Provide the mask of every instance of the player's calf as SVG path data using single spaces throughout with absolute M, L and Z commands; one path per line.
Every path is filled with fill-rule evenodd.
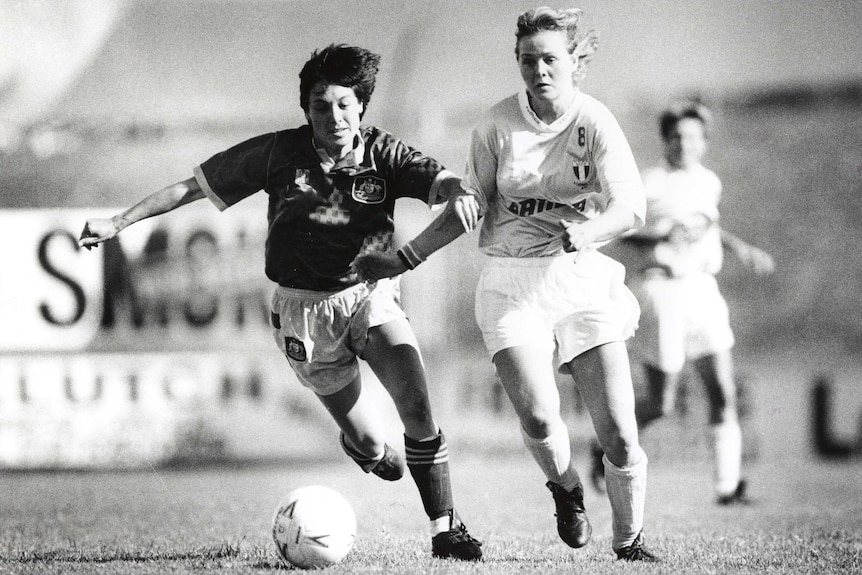
M 366 473 L 370 472 L 383 479 L 389 481 L 395 481 L 401 478 L 404 473 L 404 464 L 397 452 L 387 444 L 384 444 L 384 452 L 373 457 L 369 457 L 362 454 L 348 444 L 345 436 L 342 432 L 340 435 L 340 443 L 342 448 Z

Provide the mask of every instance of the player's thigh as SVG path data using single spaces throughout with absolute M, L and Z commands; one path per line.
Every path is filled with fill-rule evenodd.
M 399 318 L 373 327 L 368 330 L 367 342 L 362 357 L 369 365 L 392 398 L 409 435 L 421 434 L 432 435 L 437 432 L 432 419 L 425 371 L 415 334 L 406 318 Z
M 710 423 L 716 423 L 736 417 L 737 401 L 737 388 L 734 376 L 731 351 L 724 351 L 703 356 L 695 360 L 694 364 L 699 376 L 705 387 L 710 405 Z
M 384 386 L 398 392 L 400 388 L 407 388 L 411 394 L 418 388 L 424 389 L 426 385 L 425 372 L 416 336 L 407 320 L 402 317 L 368 329 L 367 340 L 362 358 L 367 362 Z
M 545 437 L 560 419 L 560 399 L 553 370 L 551 351 L 545 348 L 526 346 L 516 346 L 500 350 L 492 357 L 499 379 L 511 402 L 527 434 L 532 437 Z
M 656 278 L 634 283 L 632 289 L 640 304 L 641 312 L 638 328 L 629 344 L 631 354 L 638 362 L 652 365 L 666 372 L 672 373 L 681 371 L 685 361 L 687 311 L 682 305 L 678 283 L 671 279 Z

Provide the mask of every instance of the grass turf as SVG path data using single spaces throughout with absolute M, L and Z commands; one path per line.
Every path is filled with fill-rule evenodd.
M 754 461 L 747 465 L 754 505 L 725 508 L 713 504 L 707 455 L 689 447 L 679 459 L 659 448 L 651 460 L 645 529 L 648 546 L 664 558 L 661 565 L 624 564 L 615 560 L 610 548 L 610 510 L 606 498 L 588 487 L 586 505 L 594 526 L 594 540 L 584 549 L 572 551 L 556 538 L 552 499 L 528 454 L 516 446 L 498 453 L 466 451 L 452 445 L 454 487 L 457 506 L 472 534 L 484 541 L 485 559 L 478 565 L 431 559 L 427 524 L 410 477 L 389 484 L 363 474 L 344 458 L 325 463 L 277 464 L 113 473 L 0 473 L 0 574 L 109 573 L 257 573 L 286 570 L 278 561 L 269 534 L 271 516 L 280 498 L 294 487 L 311 484 L 329 485 L 350 499 L 358 516 L 358 539 L 349 557 L 326 571 L 333 573 L 458 573 L 501 574 L 589 572 L 594 573 L 817 573 L 821 575 L 862 572 L 862 498 L 859 490 L 860 462 L 824 463 L 803 456 L 793 461 Z M 578 460 L 585 473 L 586 460 Z

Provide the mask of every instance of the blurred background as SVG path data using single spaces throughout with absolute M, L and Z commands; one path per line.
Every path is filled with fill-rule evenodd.
M 266 230 L 264 193 L 222 214 L 205 201 L 132 227 L 116 242 L 89 253 L 74 243 L 87 217 L 113 214 L 157 189 L 190 176 L 194 166 L 228 146 L 260 133 L 304 124 L 298 98 L 298 72 L 313 50 L 334 42 L 358 43 L 383 55 L 378 85 L 364 122 L 383 127 L 460 173 L 464 165 L 470 131 L 482 110 L 522 87 L 514 59 L 514 23 L 519 13 L 542 3 L 517 1 L 63 0 L 0 0 L 0 217 L 7 239 L 0 256 L 0 467 L 124 467 L 225 458 L 262 458 L 305 455 L 336 446 L 334 429 L 315 400 L 297 384 L 268 334 L 266 304 L 270 287 L 262 272 L 262 246 Z M 641 168 L 662 158 L 656 117 L 670 101 L 696 97 L 712 108 L 717 118 L 705 163 L 724 180 L 723 226 L 776 257 L 776 275 L 758 279 L 729 257 L 719 278 L 731 308 L 738 367 L 747 395 L 749 450 L 761 454 L 778 445 L 804 459 L 813 453 L 812 384 L 821 375 L 830 383 L 826 424 L 852 451 L 862 437 L 862 404 L 858 394 L 862 360 L 862 255 L 860 251 L 862 168 L 862 2 L 652 0 L 639 2 L 584 0 L 585 26 L 598 29 L 601 41 L 582 89 L 609 105 L 625 130 Z M 519 441 L 514 417 L 502 397 L 473 320 L 473 285 L 482 263 L 474 235 L 461 238 L 404 279 L 404 303 L 423 346 L 438 416 L 450 437 L 479 447 Z M 423 204 L 398 206 L 398 234 L 406 240 L 433 218 Z M 590 431 L 578 401 L 567 385 L 564 398 L 581 423 L 575 430 L 584 441 Z M 697 413 L 684 416 L 705 423 Z

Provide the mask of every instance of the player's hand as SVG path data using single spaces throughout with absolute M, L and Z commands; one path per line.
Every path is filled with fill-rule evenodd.
M 107 218 L 94 218 L 88 220 L 85 224 L 78 242 L 79 247 L 83 247 L 89 250 L 101 243 L 115 237 L 119 231 L 113 219 Z
M 580 253 L 594 242 L 594 238 L 588 233 L 588 229 L 581 223 L 572 222 L 561 218 L 560 224 L 565 228 L 561 236 L 564 251 Z
M 477 225 L 480 215 L 480 210 L 478 202 L 472 194 L 464 193 L 451 197 L 445 209 L 454 211 L 466 233 L 470 233 Z M 437 225 L 438 229 L 443 223 L 443 218 L 439 218 Z
M 408 268 L 406 267 L 397 254 L 393 253 L 377 251 L 371 251 L 357 255 L 351 264 L 351 268 L 363 281 L 373 281 L 384 278 L 393 277 L 406 272 Z
M 753 246 L 747 246 L 739 255 L 741 260 L 756 274 L 761 276 L 773 274 L 775 268 L 775 263 L 771 255 L 763 250 Z

